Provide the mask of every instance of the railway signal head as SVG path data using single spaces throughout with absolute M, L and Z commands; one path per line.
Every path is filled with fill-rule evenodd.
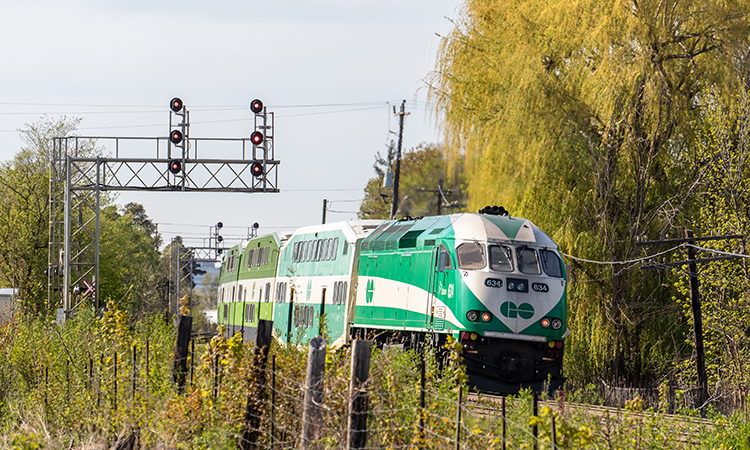
M 251 172 L 253 176 L 257 177 L 261 177 L 264 173 L 263 166 L 261 163 L 255 162 L 257 163 L 252 164 L 251 168 Z
M 169 171 L 173 174 L 177 174 L 181 172 L 182 170 L 182 162 L 178 159 L 174 159 L 169 162 Z
M 179 130 L 173 130 L 170 135 L 170 141 L 174 144 L 179 144 L 182 142 L 183 138 L 183 133 Z
M 250 104 L 250 108 L 253 113 L 258 114 L 262 112 L 263 108 L 263 103 L 262 101 L 258 99 L 254 99 Z
M 254 131 L 251 135 L 250 138 L 252 143 L 257 146 L 262 144 L 264 140 L 264 136 L 262 132 L 258 131 Z
M 180 98 L 176 97 L 171 100 L 170 105 L 170 109 L 174 112 L 176 113 L 181 112 L 184 106 L 183 102 Z

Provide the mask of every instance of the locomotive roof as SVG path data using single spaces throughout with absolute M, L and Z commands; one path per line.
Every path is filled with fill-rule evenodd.
M 415 246 L 417 240 L 422 241 L 439 237 L 460 240 L 474 240 L 486 242 L 502 242 L 526 244 L 554 248 L 558 247 L 548 236 L 529 220 L 521 218 L 471 213 L 461 213 L 445 216 L 436 216 L 413 220 L 405 220 L 386 222 L 373 233 L 366 238 L 365 249 L 378 250 L 393 249 L 397 247 L 406 248 Z
M 542 230 L 527 219 L 505 216 L 465 213 L 450 216 L 454 231 L 454 237 L 458 239 L 490 241 L 502 241 L 518 243 L 524 243 L 546 247 L 558 248 L 556 244 Z

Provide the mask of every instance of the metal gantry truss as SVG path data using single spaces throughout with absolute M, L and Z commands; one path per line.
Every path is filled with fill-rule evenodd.
M 180 299 L 187 298 L 187 306 L 190 311 L 194 310 L 192 305 L 194 282 L 194 272 L 198 264 L 203 263 L 215 263 L 221 261 L 221 253 L 223 249 L 216 247 L 187 247 L 176 245 L 177 241 L 173 240 L 173 245 L 170 257 L 170 302 L 169 309 L 170 313 L 176 316 L 180 313 Z
M 175 143 L 168 137 L 129 137 L 79 136 L 54 138 L 51 160 L 49 202 L 50 209 L 48 271 L 48 301 L 51 306 L 60 307 L 64 318 L 84 303 L 100 307 L 99 284 L 100 206 L 105 194 L 110 191 L 210 192 L 278 193 L 278 167 L 280 162 L 274 155 L 274 115 L 263 107 L 255 112 L 254 131 L 263 133 L 264 138 L 260 144 L 250 138 L 193 138 L 188 136 L 189 114 L 186 109 L 170 112 L 170 130 L 177 126 L 185 136 L 183 142 Z M 103 144 L 113 157 L 96 156 L 92 146 Z M 178 159 L 182 165 L 177 173 L 170 170 L 170 163 Z M 215 155 L 220 153 L 223 157 L 204 158 L 204 154 Z M 173 116 L 179 116 L 179 121 L 173 125 Z

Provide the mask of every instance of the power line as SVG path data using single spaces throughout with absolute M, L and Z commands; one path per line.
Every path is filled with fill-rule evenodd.
M 560 252 L 563 256 L 582 262 L 604 265 L 620 265 L 633 263 L 645 261 L 649 260 L 661 255 L 672 252 L 680 248 L 687 246 L 687 244 L 681 244 L 670 249 L 646 257 L 635 259 L 623 261 L 602 261 L 590 260 L 573 256 L 565 253 Z

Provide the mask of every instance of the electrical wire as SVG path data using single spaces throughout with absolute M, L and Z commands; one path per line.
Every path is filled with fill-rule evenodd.
M 621 265 L 640 262 L 655 258 L 664 254 L 672 252 L 681 248 L 687 246 L 687 244 L 681 244 L 672 248 L 652 255 L 640 258 L 630 260 L 622 261 L 602 261 L 590 260 L 573 256 L 565 253 L 560 252 L 560 254 L 566 257 L 577 261 L 582 262 L 604 265 Z
M 728 252 L 721 251 L 719 250 L 701 247 L 691 244 L 686 244 L 687 246 L 695 249 L 698 250 L 719 254 L 736 257 L 743 258 L 750 258 L 750 255 L 746 255 Z

